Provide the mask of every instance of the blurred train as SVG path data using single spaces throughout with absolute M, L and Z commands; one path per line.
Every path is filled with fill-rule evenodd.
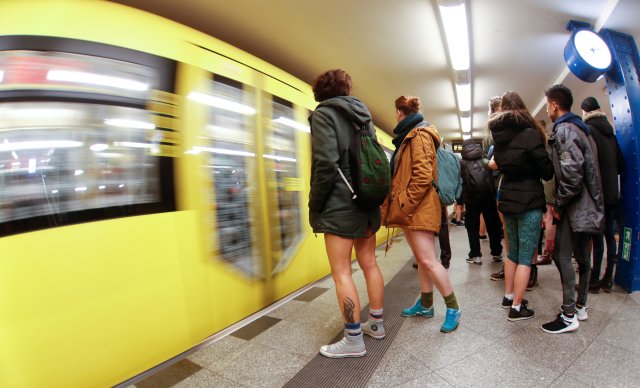
M 3 1 L 0 17 L 0 387 L 71 386 L 104 386 L 118 384 L 190 349 L 207 338 L 330 273 L 322 238 L 310 232 L 307 218 L 310 160 L 309 112 L 316 106 L 309 85 L 234 47 L 169 20 L 117 4 L 100 1 Z M 391 149 L 390 137 L 378 130 L 380 143 Z

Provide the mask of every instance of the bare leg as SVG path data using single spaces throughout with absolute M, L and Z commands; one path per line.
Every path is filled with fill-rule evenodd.
M 531 270 L 531 268 L 525 265 L 517 265 L 517 268 L 515 272 L 515 277 L 514 281 L 513 288 L 514 295 L 513 304 L 517 305 L 521 303 L 524 296 L 529 279 Z
M 325 245 L 331 268 L 332 277 L 336 285 L 336 294 L 343 319 L 345 323 L 360 323 L 360 306 L 358 294 L 352 277 L 351 262 L 351 253 L 353 245 L 353 240 L 330 234 L 325 234 Z
M 375 257 L 375 235 L 373 235 L 369 238 L 358 238 L 354 240 L 354 244 L 357 258 L 360 267 L 363 272 L 366 281 L 370 307 L 377 310 L 383 308 L 384 284 L 383 278 Z
M 505 287 L 505 294 L 509 295 L 514 293 L 514 283 L 517 269 L 518 265 L 509 259 L 508 258 L 504 260 Z
M 435 236 L 433 232 L 404 229 L 407 240 L 419 264 L 420 282 L 421 291 L 428 292 L 432 289 L 434 283 L 442 296 L 447 296 L 454 292 L 446 270 L 436 258 L 435 251 Z

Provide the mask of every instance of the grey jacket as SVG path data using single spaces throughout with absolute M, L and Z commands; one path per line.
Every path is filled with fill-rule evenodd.
M 365 210 L 356 205 L 348 188 L 337 172 L 339 168 L 351 182 L 351 175 L 348 159 L 348 147 L 355 134 L 353 123 L 360 125 L 366 124 L 372 132 L 375 131 L 368 108 L 358 98 L 350 96 L 339 96 L 321 102 L 309 119 L 311 126 L 312 161 L 311 170 L 311 180 L 309 200 L 309 216 L 310 224 L 315 233 L 329 233 L 348 238 L 366 237 L 380 229 L 380 209 Z
M 597 151 L 592 139 L 585 131 L 587 127 L 582 123 L 584 129 L 571 122 L 562 122 L 554 128 L 552 144 L 552 158 L 556 180 L 555 209 L 564 217 L 568 217 L 572 231 L 596 234 L 604 231 L 604 204 L 597 160 Z

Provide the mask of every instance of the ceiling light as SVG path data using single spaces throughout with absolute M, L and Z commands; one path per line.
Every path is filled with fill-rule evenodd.
M 247 115 L 253 115 L 257 112 L 254 108 L 232 101 L 222 98 L 213 96 L 208 94 L 197 92 L 191 92 L 188 96 L 188 98 L 206 105 L 242 114 Z
M 461 124 L 461 128 L 463 133 L 470 133 L 471 131 L 471 116 L 466 116 L 468 117 L 462 117 L 460 118 Z
M 471 139 L 471 134 L 463 134 L 462 136 L 463 140 L 467 140 Z
M 92 145 L 88 148 L 92 151 L 97 152 L 103 151 L 109 148 L 109 145 L 107 144 L 101 143 L 97 143 Z
M 470 65 L 469 52 L 469 47 L 467 17 L 464 3 L 452 6 L 440 5 L 439 7 L 443 25 L 445 32 L 448 48 L 451 57 L 452 67 L 456 70 L 464 70 L 469 69 Z
M 106 125 L 126 128 L 145 129 L 154 129 L 157 127 L 152 123 L 143 121 L 126 119 L 105 119 L 104 122 Z
M 74 71 L 50 70 L 47 74 L 47 80 L 54 81 L 59 81 L 103 86 L 130 90 L 139 91 L 145 91 L 149 89 L 149 85 L 145 83 L 128 79 L 97 74 Z
M 0 71 L 0 82 L 2 82 L 4 77 L 4 71 Z
M 471 110 L 471 84 L 467 83 L 465 84 L 456 84 L 456 91 L 458 102 L 458 107 L 461 112 L 467 112 Z

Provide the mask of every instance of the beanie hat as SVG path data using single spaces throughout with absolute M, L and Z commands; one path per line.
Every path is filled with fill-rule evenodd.
M 600 109 L 600 107 L 597 100 L 593 97 L 586 97 L 581 104 L 581 109 L 586 112 L 590 112 L 594 110 Z

